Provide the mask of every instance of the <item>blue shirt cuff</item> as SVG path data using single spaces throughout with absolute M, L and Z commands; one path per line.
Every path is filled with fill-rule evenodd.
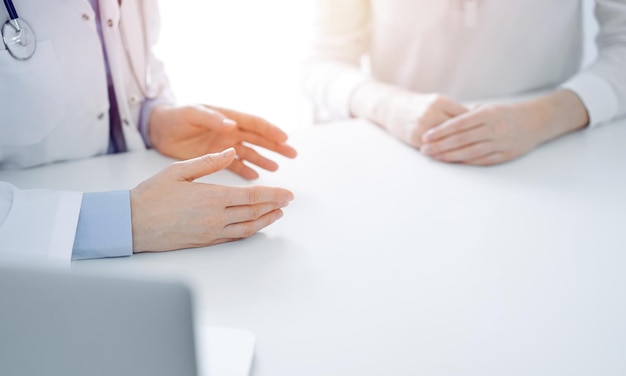
M 128 256 L 132 255 L 132 229 L 129 191 L 115 191 L 111 192 L 85 193 L 83 196 L 74 243 L 72 256 L 72 260 Z

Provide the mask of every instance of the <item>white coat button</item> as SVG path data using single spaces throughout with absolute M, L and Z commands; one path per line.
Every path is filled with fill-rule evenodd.
M 105 115 L 104 113 L 100 113 L 97 118 L 99 119 L 97 120 L 101 120 L 104 119 Z
M 112 19 L 108 19 L 107 21 L 107 25 L 110 27 L 113 27 L 113 23 Z
M 127 119 L 123 119 L 123 123 L 125 126 L 129 126 L 130 124 L 130 123 Z
M 86 21 L 88 21 L 90 18 L 91 17 L 87 14 L 82 14 L 82 19 Z
M 140 100 L 140 98 L 136 95 L 132 95 L 130 98 L 130 103 L 134 105 L 138 104 Z

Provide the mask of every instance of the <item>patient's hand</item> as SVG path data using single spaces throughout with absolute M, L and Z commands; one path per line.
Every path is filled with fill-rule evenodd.
M 397 87 L 377 82 L 370 82 L 361 86 L 356 90 L 351 99 L 351 111 L 354 116 L 365 118 L 381 126 L 397 138 L 414 147 L 420 148 L 422 144 L 422 135 L 427 131 L 455 117 L 468 112 L 466 108 L 458 102 L 439 94 L 422 94 L 413 92 Z
M 422 139 L 423 145 L 421 150 L 423 154 L 444 162 L 453 162 L 477 165 L 491 165 L 511 160 L 528 152 L 541 143 L 586 126 L 589 120 L 585 107 L 576 94 L 569 90 L 560 90 L 553 93 L 528 101 L 510 104 L 497 104 L 478 106 L 469 112 L 448 120 L 442 124 L 424 133 Z
M 258 172 L 252 167 L 256 166 L 269 171 L 274 171 L 278 169 L 278 164 L 257 151 L 255 147 L 266 149 L 289 158 L 294 158 L 297 153 L 287 142 L 287 134 L 271 123 L 257 116 L 229 109 L 203 105 L 192 106 L 161 106 L 154 109 L 151 114 L 149 126 L 149 137 L 155 148 L 162 154 L 179 159 L 185 159 L 194 158 L 209 153 L 215 153 L 230 147 L 236 148 L 237 158 L 226 168 L 247 179 L 254 179 L 258 177 Z

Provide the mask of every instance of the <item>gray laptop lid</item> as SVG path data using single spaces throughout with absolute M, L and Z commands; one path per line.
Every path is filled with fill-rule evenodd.
M 0 375 L 61 375 L 66 376 L 103 375 L 197 376 L 194 341 L 192 298 L 189 288 L 182 283 L 101 276 L 91 276 L 53 270 L 0 267 Z

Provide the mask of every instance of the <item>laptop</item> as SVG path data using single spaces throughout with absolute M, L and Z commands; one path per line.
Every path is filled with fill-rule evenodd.
M 40 267 L 0 266 L 0 375 L 7 376 L 20 375 L 115 376 L 245 376 L 249 375 L 254 351 L 254 335 L 244 330 L 194 326 L 193 297 L 190 287 L 183 282 L 108 275 L 94 275 Z

